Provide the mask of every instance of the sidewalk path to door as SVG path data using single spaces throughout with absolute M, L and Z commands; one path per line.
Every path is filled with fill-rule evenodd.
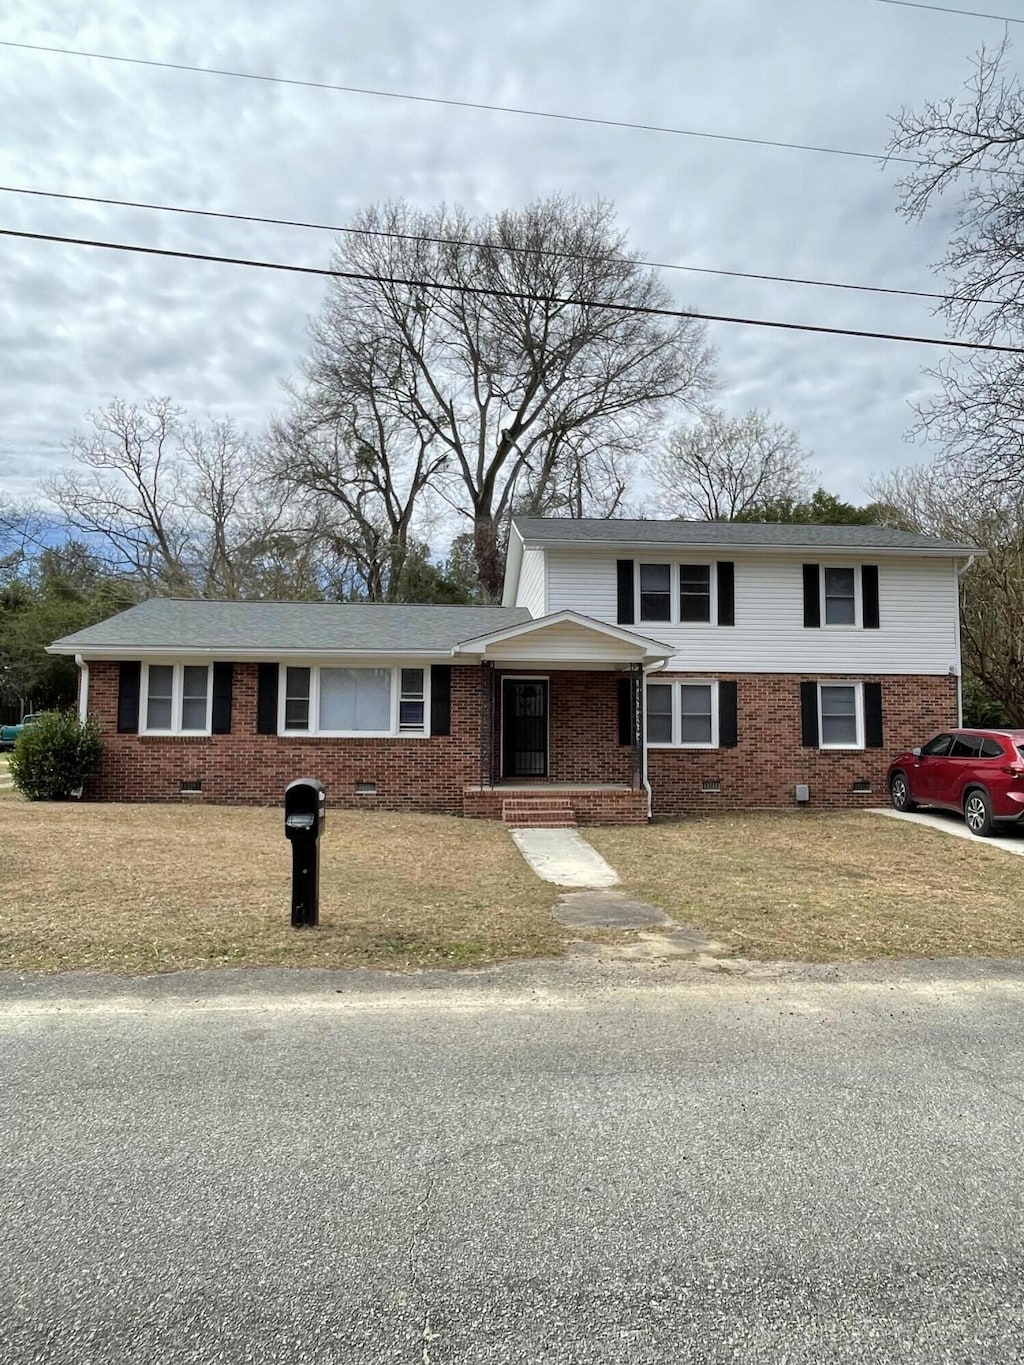
M 620 880 L 616 872 L 576 829 L 556 828 L 512 829 L 511 836 L 525 859 L 538 877 L 567 889 L 552 913 L 556 921 L 570 928 L 588 928 L 634 930 L 651 928 L 676 930 L 674 934 L 656 936 L 657 955 L 682 955 L 705 951 L 709 944 L 703 936 L 681 928 L 660 908 L 631 896 L 619 889 Z M 630 955 L 650 955 L 651 945 L 641 945 L 640 953 L 630 949 Z

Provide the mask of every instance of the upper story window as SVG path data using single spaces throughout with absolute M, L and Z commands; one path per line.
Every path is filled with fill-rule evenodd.
M 714 573 L 712 564 L 640 563 L 638 567 L 638 611 L 637 620 L 641 623 L 709 623 L 713 618 Z
M 858 616 L 857 601 L 857 573 L 854 567 L 834 567 L 822 566 L 823 583 L 824 625 L 856 625 Z
M 880 593 L 879 566 L 871 564 L 853 564 L 841 565 L 806 562 L 803 566 L 803 625 L 810 628 L 880 629 Z
M 280 733 L 349 736 L 425 735 L 428 700 L 427 670 L 419 668 L 364 667 L 305 667 L 283 666 L 284 686 L 280 688 L 279 729 Z
M 211 707 L 210 664 L 193 665 L 179 664 L 145 664 L 142 685 L 143 700 L 141 732 L 167 734 L 211 734 Z

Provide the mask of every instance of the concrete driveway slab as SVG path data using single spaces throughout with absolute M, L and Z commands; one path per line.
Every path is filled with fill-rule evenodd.
M 916 824 L 1012 854 L 1024 856 L 1024 833 L 1018 829 L 1007 829 L 990 838 L 980 838 L 972 834 L 960 816 L 953 812 L 932 810 L 911 812 L 898 812 L 890 807 L 869 808 L 868 813 L 879 815 Z

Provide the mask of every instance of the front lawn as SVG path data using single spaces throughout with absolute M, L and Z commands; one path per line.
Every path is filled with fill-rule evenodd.
M 634 892 L 658 904 L 680 922 L 700 928 L 735 955 L 759 959 L 825 961 L 897 956 L 1024 956 L 1024 861 L 982 841 L 970 842 L 922 827 L 863 813 L 814 812 L 722 814 L 653 825 L 643 830 L 602 828 L 586 834 Z
M 445 817 L 367 812 L 329 812 L 322 846 L 320 930 L 292 930 L 289 925 L 290 857 L 281 811 L 252 808 L 30 803 L 5 799 L 0 816 L 0 969 L 51 971 L 82 968 L 138 973 L 201 967 L 276 965 L 336 967 L 469 965 L 559 953 L 571 936 L 549 917 L 558 892 L 532 875 L 501 825 Z

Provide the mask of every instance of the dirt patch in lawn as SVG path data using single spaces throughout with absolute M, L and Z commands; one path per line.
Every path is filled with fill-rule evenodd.
M 735 814 L 694 818 L 637 829 L 587 830 L 587 836 L 637 895 L 660 905 L 677 920 L 701 930 L 737 955 L 759 959 L 826 961 L 898 956 L 1024 956 L 1024 870 L 1019 861 L 982 841 L 966 842 L 923 827 L 863 814 L 794 812 Z
M 560 953 L 570 936 L 549 915 L 558 890 L 538 880 L 527 867 L 502 826 L 439 816 L 330 811 L 322 845 L 320 929 L 296 931 L 289 927 L 290 855 L 279 810 L 211 807 L 49 804 L 5 800 L 0 817 L 0 969 L 53 970 L 88 968 L 140 973 L 209 966 L 287 965 L 324 967 L 478 965 L 500 960 Z

